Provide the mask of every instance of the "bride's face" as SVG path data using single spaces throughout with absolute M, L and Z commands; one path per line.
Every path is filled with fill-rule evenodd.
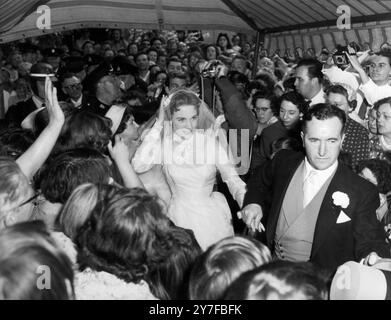
M 182 132 L 186 134 L 186 133 L 193 132 L 196 128 L 197 130 L 198 120 L 198 113 L 196 107 L 192 105 L 184 105 L 179 108 L 179 110 L 174 112 L 173 115 L 173 128 L 174 132 L 180 133 Z

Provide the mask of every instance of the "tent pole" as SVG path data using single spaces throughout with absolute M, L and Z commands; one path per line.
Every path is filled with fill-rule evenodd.
M 265 33 L 260 31 L 257 31 L 256 40 L 256 44 L 255 51 L 253 68 L 252 73 L 252 79 L 254 79 L 256 75 L 257 71 L 258 62 L 259 56 L 260 43 L 263 42 L 264 42 L 265 37 Z

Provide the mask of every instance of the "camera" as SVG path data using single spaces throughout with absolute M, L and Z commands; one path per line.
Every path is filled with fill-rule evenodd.
M 337 52 L 333 55 L 333 59 L 334 63 L 335 64 L 339 67 L 348 65 L 349 63 L 348 56 L 347 58 L 346 52 L 348 52 L 348 48 L 346 47 L 339 47 Z

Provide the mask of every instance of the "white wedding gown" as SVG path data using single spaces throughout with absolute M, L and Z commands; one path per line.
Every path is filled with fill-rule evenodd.
M 171 191 L 171 197 L 168 208 L 168 217 L 178 226 L 193 230 L 196 238 L 202 249 L 205 250 L 211 245 L 223 238 L 234 235 L 231 219 L 231 213 L 227 202 L 223 194 L 213 191 L 217 170 L 220 172 L 223 181 L 227 184 L 230 192 L 241 207 L 246 190 L 246 185 L 239 177 L 233 165 L 229 160 L 227 151 L 223 147 L 214 134 L 197 132 L 185 138 L 181 137 L 174 133 L 172 144 L 162 143 L 161 138 L 162 127 L 156 123 L 143 140 L 132 161 L 135 171 L 139 173 L 147 171 L 156 163 L 162 164 L 164 173 Z

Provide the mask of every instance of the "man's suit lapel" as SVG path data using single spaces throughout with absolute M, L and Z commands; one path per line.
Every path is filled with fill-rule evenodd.
M 345 177 L 343 165 L 339 164 L 327 190 L 321 205 L 315 229 L 312 249 L 311 252 L 311 257 L 315 254 L 322 244 L 330 232 L 331 228 L 335 227 L 339 212 L 337 212 L 335 207 L 333 204 L 332 196 L 335 191 L 340 191 L 341 187 L 345 184 Z

